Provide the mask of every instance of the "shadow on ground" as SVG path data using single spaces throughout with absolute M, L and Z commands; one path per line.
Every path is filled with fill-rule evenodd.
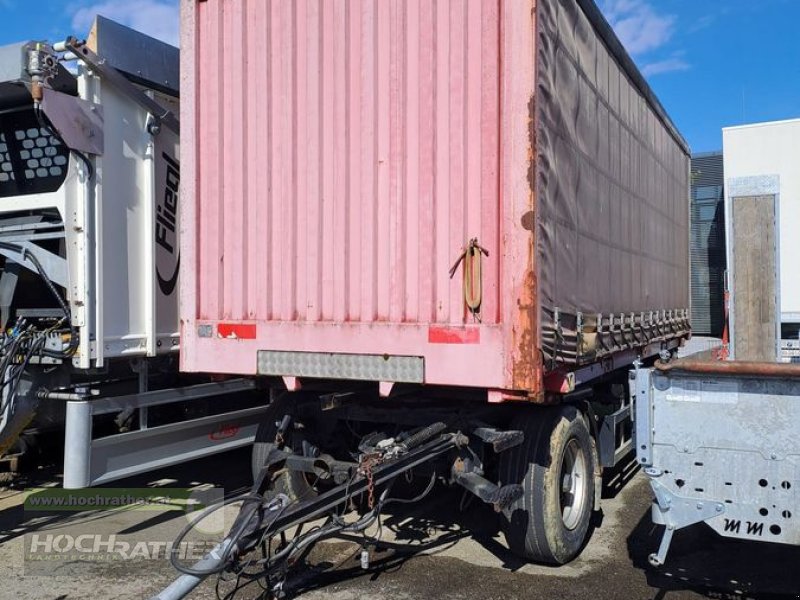
M 491 508 L 477 501 L 463 505 L 463 490 L 437 488 L 431 499 L 416 505 L 394 505 L 381 521 L 386 541 L 373 543 L 363 537 L 349 536 L 315 546 L 311 552 L 293 568 L 284 589 L 290 599 L 310 592 L 343 584 L 401 580 L 410 584 L 419 585 L 417 572 L 429 572 L 434 556 L 439 562 L 430 577 L 437 579 L 450 571 L 449 577 L 458 577 L 457 572 L 468 568 L 473 575 L 482 571 L 492 571 L 500 576 L 527 578 L 519 570 L 528 563 L 510 552 L 499 540 L 499 520 Z M 438 557 L 465 538 L 473 538 L 484 551 L 498 559 L 499 568 L 476 567 L 450 557 Z M 227 600 L 270 597 L 259 587 L 264 583 L 243 579 L 226 581 L 220 585 L 221 596 Z M 359 560 L 362 547 L 368 548 L 370 559 L 368 569 L 363 569 Z M 449 589 L 432 585 L 430 598 L 435 598 Z M 559 568 L 550 566 L 555 576 Z
M 177 467 L 170 467 L 150 473 L 99 486 L 100 489 L 177 488 L 190 488 L 201 484 L 222 488 L 226 497 L 246 491 L 250 483 L 250 448 L 229 452 L 214 459 L 224 462 L 225 468 L 210 468 L 207 460 L 194 461 Z M 15 480 L 13 487 L 6 488 L 2 494 L 6 507 L 0 510 L 0 544 L 29 533 L 77 523 L 86 525 L 108 518 L 110 511 L 73 512 L 38 510 L 34 512 L 26 512 L 22 504 L 13 500 L 13 496 L 43 485 L 60 487 L 60 474 L 52 464 Z M 158 512 L 138 512 L 145 517 L 134 525 L 118 531 L 110 532 L 122 535 L 144 530 L 175 518 L 175 511 Z M 42 492 L 33 492 L 34 496 Z
M 445 489 L 437 487 L 436 493 L 428 500 L 418 504 L 393 506 L 382 522 L 389 542 L 367 543 L 370 553 L 369 569 L 362 569 L 359 558 L 365 539 L 357 537 L 319 545 L 293 569 L 285 590 L 291 598 L 309 592 L 351 583 L 355 580 L 376 582 L 403 572 L 403 581 L 408 583 L 412 573 L 427 570 L 434 566 L 433 559 L 437 560 L 435 579 L 450 564 L 451 577 L 465 579 L 466 571 L 479 578 L 483 572 L 485 579 L 505 579 L 504 586 L 521 592 L 538 581 L 550 579 L 555 586 L 563 575 L 559 567 L 539 565 L 535 578 L 521 570 L 529 563 L 512 553 L 504 543 L 498 516 L 493 510 L 459 488 Z M 483 550 L 494 558 L 497 566 L 479 567 L 449 556 L 439 556 L 466 538 L 472 538 Z M 614 498 L 638 472 L 638 466 L 631 460 L 608 472 L 604 478 L 603 498 Z M 229 600 L 252 597 L 255 592 L 262 593 L 255 582 L 244 579 L 229 581 L 222 585 L 223 597 Z M 602 514 L 598 512 L 593 527 L 600 527 Z M 591 588 L 595 586 L 587 576 L 582 583 Z M 446 588 L 431 593 L 433 598 L 445 593 Z M 415 492 L 407 490 L 405 496 L 413 496 Z M 509 597 L 528 597 L 527 592 L 521 596 L 514 595 Z
M 656 569 L 648 563 L 648 555 L 658 549 L 664 527 L 653 525 L 649 509 L 641 517 L 627 539 L 628 554 L 634 568 L 643 572 L 650 587 L 661 590 L 654 598 L 667 600 L 675 593 L 688 590 L 709 598 L 729 600 L 795 598 L 800 597 L 800 547 L 754 542 L 724 538 L 702 523 L 676 532 L 665 565 Z

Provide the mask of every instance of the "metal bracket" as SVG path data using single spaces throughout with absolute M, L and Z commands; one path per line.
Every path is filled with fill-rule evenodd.
M 630 453 L 633 443 L 631 438 L 619 440 L 621 444 L 617 445 L 618 437 L 617 433 L 621 424 L 630 421 L 632 417 L 631 405 L 629 404 L 623 406 L 612 414 L 602 417 L 598 438 L 598 449 L 600 457 L 600 464 L 604 467 L 613 467 L 624 457 Z
M 636 446 L 637 460 L 641 466 L 651 466 L 653 461 L 652 452 L 653 436 L 651 414 L 652 407 L 649 393 L 651 370 L 637 368 L 629 374 L 634 378 L 631 382 L 632 403 L 634 407 L 635 415 L 634 441 Z
M 43 94 L 42 109 L 68 147 L 72 149 L 97 155 L 102 155 L 104 151 L 103 123 L 104 125 L 103 106 L 44 87 Z
M 67 402 L 64 462 L 64 489 L 77 489 L 92 486 L 247 445 L 253 442 L 256 429 L 264 416 L 268 406 L 259 406 L 143 429 L 92 440 L 93 418 L 98 415 L 112 414 L 129 409 L 144 409 L 148 407 L 235 393 L 255 389 L 256 383 L 248 378 L 223 381 L 148 392 L 125 396 L 85 399 Z
M 180 125 L 179 120 L 174 113 L 151 98 L 132 83 L 116 69 L 106 64 L 106 60 L 102 58 L 89 49 L 85 42 L 82 42 L 73 37 L 69 37 L 64 44 L 66 48 L 100 75 L 104 80 L 129 97 L 152 115 L 154 119 L 154 124 L 165 126 L 180 136 Z M 157 131 L 151 127 L 151 131 L 154 135 Z
M 11 261 L 6 263 L 0 276 L 0 328 L 5 329 L 10 317 L 10 310 L 17 284 L 21 267 L 16 261 Z
M 651 511 L 654 523 L 666 525 L 666 529 L 657 552 L 649 555 L 648 559 L 651 565 L 660 566 L 664 564 L 675 531 L 722 515 L 726 511 L 723 503 L 694 498 L 680 496 L 674 493 L 659 482 L 656 478 L 661 476 L 661 472 L 657 469 L 647 468 L 644 472 L 648 477 L 656 499 Z
M 517 430 L 498 430 L 492 427 L 486 426 L 481 426 L 472 430 L 472 433 L 486 444 L 491 444 L 494 452 L 499 453 L 522 444 L 524 440 L 524 432 Z

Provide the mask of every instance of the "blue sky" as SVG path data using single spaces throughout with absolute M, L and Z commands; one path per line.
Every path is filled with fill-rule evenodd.
M 800 117 L 800 41 L 798 31 L 800 20 L 800 0 L 600 0 L 601 7 L 694 151 L 721 150 L 721 127 L 747 123 Z
M 800 0 L 598 0 L 600 5 L 694 151 L 715 150 L 721 148 L 721 127 L 746 123 L 800 117 Z M 178 0 L 70 0 L 62 1 L 0 0 L 0 45 L 31 38 L 62 39 L 69 33 L 85 35 L 96 12 L 176 44 L 178 35 Z

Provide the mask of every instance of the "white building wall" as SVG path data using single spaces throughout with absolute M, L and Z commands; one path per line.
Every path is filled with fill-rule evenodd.
M 755 186 L 752 192 L 766 194 L 777 193 L 779 197 L 778 215 L 779 275 L 779 308 L 783 322 L 800 322 L 800 118 L 786 121 L 755 124 L 723 129 L 724 172 L 726 187 L 726 215 L 730 214 L 730 197 L 746 195 L 742 192 L 743 186 Z M 732 265 L 730 246 L 728 252 L 728 266 Z M 732 240 L 728 221 L 728 240 Z

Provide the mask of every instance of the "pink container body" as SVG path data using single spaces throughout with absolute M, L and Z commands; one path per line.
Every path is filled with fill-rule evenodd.
M 533 82 L 532 21 L 519 23 L 520 10 L 500 11 L 500 2 L 356 1 L 213 0 L 183 3 L 182 236 L 182 369 L 190 371 L 255 374 L 258 349 L 423 356 L 426 383 L 529 389 L 530 383 L 512 381 L 514 349 L 531 334 L 532 322 L 519 314 L 527 310 L 519 291 L 531 262 L 529 233 L 508 226 L 531 208 L 532 192 L 522 178 L 531 154 L 526 128 L 503 128 L 502 121 L 526 123 Z M 483 262 L 481 324 L 465 308 L 460 270 L 451 280 L 448 271 L 472 237 L 490 252 Z M 533 5 L 529 0 L 516 0 L 502 4 Z M 199 335 L 210 325 L 211 338 Z
M 351 365 L 331 374 L 332 356 L 412 357 L 425 373 L 412 381 L 435 385 L 455 385 L 541 397 L 547 340 L 560 340 L 559 314 L 637 314 L 642 328 L 648 311 L 688 308 L 688 287 L 673 281 L 688 273 L 688 208 L 688 159 L 643 89 L 625 76 L 620 51 L 598 38 L 598 22 L 573 3 L 537 0 L 208 0 L 182 3 L 181 362 L 183 371 L 304 376 L 291 362 L 264 371 L 259 353 L 304 353 L 325 363 L 331 377 L 348 379 Z M 472 238 L 489 253 L 482 258 L 480 319 L 466 309 L 461 266 L 452 278 L 449 271 Z

